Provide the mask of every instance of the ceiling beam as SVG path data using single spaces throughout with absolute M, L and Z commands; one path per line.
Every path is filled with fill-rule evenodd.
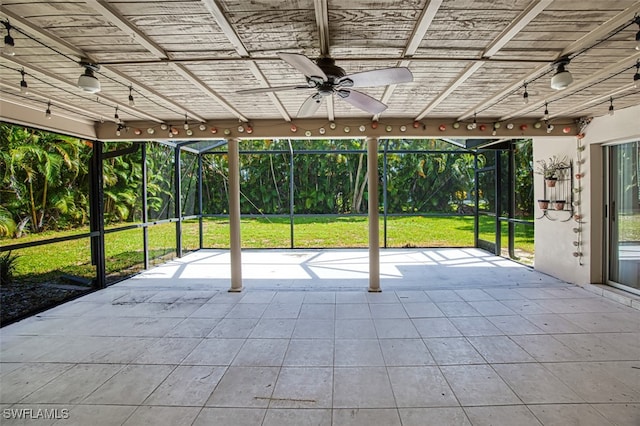
M 403 53 L 403 56 L 408 57 L 412 57 L 416 52 L 425 35 L 442 3 L 443 0 L 429 0 L 426 8 L 424 8 L 415 26 Z
M 50 119 L 45 118 L 45 115 L 41 105 L 33 105 L 32 102 L 25 102 L 24 99 L 15 97 L 10 95 L 6 96 L 0 96 L 0 118 L 6 122 L 53 132 L 90 140 L 97 140 L 97 130 L 94 123 L 60 111 L 53 111 Z
M 23 105 L 28 105 L 33 109 L 41 109 L 43 116 L 50 101 L 52 114 L 64 117 L 68 119 L 91 125 L 96 121 L 100 121 L 101 117 L 93 115 L 79 108 L 65 102 L 56 101 L 51 101 L 50 97 L 33 90 L 29 91 L 28 95 L 24 95 L 12 85 L 0 81 L 0 87 L 2 87 L 7 100 L 11 103 Z M 116 121 L 113 119 L 108 119 L 106 121 Z
M 169 64 L 176 72 L 201 90 L 209 96 L 218 102 L 221 106 L 234 115 L 241 121 L 245 122 L 249 121 L 246 117 L 226 101 L 193 73 L 184 67 L 178 64 Z
M 60 38 L 41 28 L 35 26 L 28 21 L 8 11 L 4 7 L 0 6 L 0 10 L 11 22 L 18 23 L 21 29 L 27 29 L 30 34 L 35 36 L 44 43 L 59 50 L 65 50 L 71 54 L 79 58 L 85 58 L 91 62 L 98 63 L 98 61 L 89 54 Z M 205 120 L 194 112 L 176 103 L 169 98 L 162 95 L 154 89 L 113 68 L 100 64 L 101 68 L 100 72 L 113 74 L 127 81 L 137 89 L 141 89 L 157 97 L 177 109 L 183 110 L 188 116 L 201 122 Z
M 233 28 L 231 24 L 226 17 L 222 9 L 219 5 L 216 0 L 201 0 L 201 1 L 209 12 L 213 17 L 218 25 L 240 56 L 248 58 L 250 55 L 248 51 L 245 47 L 242 41 Z
M 569 45 L 558 55 L 558 58 L 578 51 L 592 45 L 596 42 L 609 34 L 614 30 L 630 20 L 633 15 L 640 12 L 640 2 L 621 12 L 606 22 Z M 550 64 L 548 61 L 547 64 L 536 68 L 522 79 L 515 81 L 500 92 L 484 100 L 458 117 L 458 120 L 461 121 L 473 115 L 475 111 L 481 110 L 487 106 L 499 100 L 520 88 L 525 81 L 530 81 L 538 77 L 548 70 Z
M 150 52 L 160 59 L 167 59 L 168 55 L 162 48 L 140 31 L 120 14 L 110 5 L 102 0 L 85 0 L 87 4 L 93 8 L 110 22 L 127 34 L 133 36 L 134 40 L 144 47 Z M 179 74 L 212 98 L 224 108 L 233 114 L 241 121 L 247 121 L 247 119 L 229 103 L 213 90 L 205 83 L 197 77 L 183 65 L 171 62 L 170 67 Z M 206 2 L 209 0 L 202 0 Z
M 13 25 L 17 22 L 19 25 L 20 29 L 28 29 L 28 33 L 33 34 L 37 34 L 39 39 L 43 39 L 49 44 L 57 47 L 58 49 L 65 50 L 69 53 L 80 58 L 86 58 L 93 62 L 97 62 L 91 56 L 75 46 L 41 28 L 36 26 L 27 20 L 11 12 L 4 6 L 0 6 L 0 11 Z
M 474 73 L 483 65 L 477 62 L 469 65 L 465 68 L 451 84 L 433 100 L 423 110 L 414 120 L 421 120 L 441 103 L 454 91 L 461 85 Z
M 481 56 L 484 58 L 489 58 L 493 56 L 513 38 L 519 32 L 547 7 L 554 0 L 533 0 L 487 47 Z M 464 71 L 441 94 L 432 101 L 429 104 L 415 119 L 420 120 L 437 107 L 441 103 L 456 89 L 462 84 L 482 66 L 484 62 L 477 62 L 466 67 Z
M 216 0 L 201 0 L 218 25 L 221 29 L 240 57 L 248 59 L 248 67 L 256 79 L 262 87 L 271 87 L 268 81 L 255 61 L 250 58 L 250 54 L 228 20 L 223 11 Z M 267 95 L 285 121 L 290 122 L 291 118 L 281 102 L 274 93 L 267 93 Z M 240 117 L 240 113 L 234 109 L 234 113 L 241 121 L 249 121 L 244 117 Z M 225 100 L 223 105 L 228 111 L 230 106 Z M 218 95 L 218 102 L 223 101 Z
M 330 56 L 330 41 L 328 15 L 328 5 L 327 0 L 313 0 L 316 25 L 318 33 L 320 56 Z M 333 97 L 329 96 L 327 99 L 326 106 L 328 119 L 332 122 L 335 118 L 335 107 Z
M 426 8 L 424 8 L 417 22 L 406 46 L 403 52 L 403 57 L 413 57 L 417 50 L 441 5 L 443 0 L 430 0 Z M 381 102 L 387 104 L 390 100 L 398 84 L 393 84 L 386 87 L 381 98 Z M 410 63 L 409 59 L 397 62 L 396 66 L 401 67 L 409 67 Z M 381 114 L 377 114 L 372 117 L 372 121 L 377 121 Z
M 40 68 L 26 62 L 15 56 L 12 57 L 4 57 L 4 59 L 18 65 L 26 70 L 30 70 L 38 73 L 44 76 L 49 80 L 68 86 L 73 89 L 73 94 L 79 90 L 75 82 L 64 79 L 46 69 Z M 118 106 L 119 110 L 128 111 L 133 115 L 160 123 L 163 120 L 134 107 L 129 106 L 128 103 L 121 102 L 113 98 L 106 96 L 101 92 L 98 97 L 98 98 L 111 103 L 113 107 Z M 83 97 L 80 93 L 88 95 L 88 93 L 80 91 L 77 97 Z
M 607 78 L 623 69 L 627 68 L 638 60 L 640 60 L 640 51 L 607 67 L 576 84 L 572 84 L 569 88 L 563 90 L 556 95 L 543 100 L 538 101 L 532 104 L 527 105 L 526 107 L 502 117 L 498 121 L 502 121 L 521 116 L 542 107 L 546 103 L 550 103 L 569 96 L 583 89 L 598 83 L 600 81 Z
M 136 42 L 144 47 L 150 52 L 159 58 L 167 58 L 168 56 L 166 52 L 159 46 L 127 20 L 112 6 L 108 2 L 101 0 L 85 0 L 86 3 L 100 14 L 106 18 L 126 34 L 132 37 Z
M 636 89 L 635 84 L 630 83 L 612 91 L 608 94 L 593 98 L 586 102 L 566 108 L 561 111 L 557 111 L 549 115 L 550 119 L 553 119 L 557 117 L 562 117 L 566 115 L 575 111 L 579 111 L 593 105 L 602 102 L 607 101 L 611 98 L 616 96 L 622 93 Z
M 330 48 L 329 28 L 328 15 L 328 7 L 327 0 L 314 0 L 315 21 L 318 31 L 320 54 L 322 56 L 328 56 Z

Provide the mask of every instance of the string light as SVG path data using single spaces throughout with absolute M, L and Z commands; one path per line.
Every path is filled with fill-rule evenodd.
M 552 124 L 547 121 L 546 131 L 548 134 L 552 132 L 554 128 L 553 124 Z
M 187 130 L 189 129 L 188 119 L 187 114 L 185 114 L 185 118 L 183 127 L 186 131 Z
M 636 34 L 635 39 L 636 44 L 635 45 L 635 50 L 640 50 L 640 15 L 636 15 L 633 22 L 639 25 L 639 30 Z
M 640 86 L 640 59 L 636 64 L 636 71 L 633 78 L 634 84 L 634 88 L 639 88 Z
M 614 114 L 614 110 L 613 99 L 614 98 L 610 97 L 610 104 L 608 110 L 608 115 L 613 116 Z
M 121 122 L 121 121 L 118 114 L 118 106 L 115 107 L 115 111 L 114 118 L 116 123 L 120 124 Z
M 132 107 L 135 106 L 135 101 L 132 92 L 133 92 L 133 88 L 130 84 L 129 88 L 128 105 Z
M 545 108 L 543 116 L 543 118 L 545 121 L 549 120 L 549 117 L 548 104 L 549 103 L 545 102 Z
M 9 22 L 5 20 L 4 24 L 7 31 L 7 35 L 4 38 L 4 45 L 2 51 L 3 54 L 7 56 L 14 56 L 15 54 L 15 43 L 13 38 L 10 34 L 11 26 Z
M 20 89 L 21 93 L 26 94 L 30 93 L 29 92 L 28 85 L 25 79 L 25 71 L 23 70 L 19 71 L 21 72 L 22 79 L 20 83 Z
M 52 115 L 51 116 L 51 111 L 50 106 L 51 108 L 51 103 L 52 102 L 48 101 L 47 106 L 45 113 L 45 117 L 48 119 L 51 119 Z
M 471 129 L 476 129 L 477 125 L 477 114 L 478 113 L 474 112 L 474 116 L 473 121 L 471 125 Z
M 527 104 L 529 103 L 529 94 L 527 90 L 527 84 L 525 81 L 524 85 L 524 89 L 523 98 L 524 103 Z

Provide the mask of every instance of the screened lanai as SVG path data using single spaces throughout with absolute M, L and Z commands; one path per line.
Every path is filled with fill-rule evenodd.
M 639 220 L 639 1 L 504 0 L 282 0 L 73 1 L 5 0 L 0 7 L 4 43 L 0 57 L 0 260 L 12 267 L 13 283 L 1 286 L 0 403 L 3 424 L 188 425 L 549 425 L 560 424 L 637 425 L 640 418 Z M 31 310 L 6 321 L 8 295 Z M 45 297 L 55 299 L 56 307 L 37 305 Z

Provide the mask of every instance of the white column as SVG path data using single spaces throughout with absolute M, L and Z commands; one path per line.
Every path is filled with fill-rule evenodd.
M 228 141 L 228 159 L 229 181 L 229 212 L 230 234 L 230 250 L 231 272 L 231 286 L 228 292 L 242 292 L 242 280 L 241 241 L 240 226 L 240 185 L 239 162 L 239 140 L 231 137 Z
M 378 187 L 378 139 L 369 137 L 367 141 L 368 205 L 369 231 L 369 292 L 380 292 L 380 271 L 379 260 L 380 256 L 379 241 L 379 234 Z

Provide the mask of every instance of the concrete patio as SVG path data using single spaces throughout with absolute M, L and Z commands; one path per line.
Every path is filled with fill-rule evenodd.
M 380 251 L 381 293 L 368 293 L 368 254 L 366 250 L 295 250 L 243 251 L 243 292 L 228 293 L 230 272 L 228 251 L 201 250 L 1 330 L 0 399 L 3 425 L 270 425 L 629 425 L 640 425 L 640 311 L 478 249 L 411 249 Z

